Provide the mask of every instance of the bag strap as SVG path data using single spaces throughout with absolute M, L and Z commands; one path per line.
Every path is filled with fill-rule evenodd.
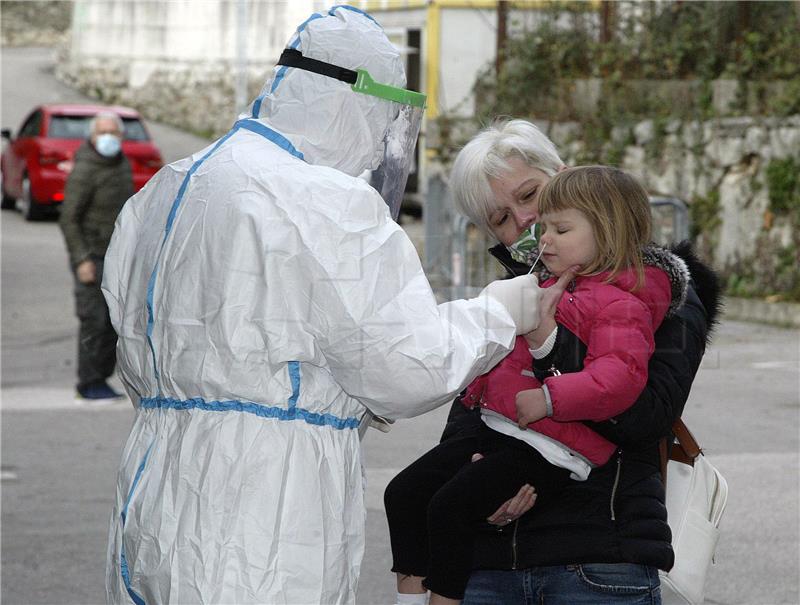
M 693 466 L 695 459 L 703 452 L 701 448 L 691 432 L 682 420 L 678 418 L 673 425 L 672 431 L 676 438 L 678 447 L 673 447 L 670 453 L 670 459 L 675 460 Z
M 693 466 L 696 458 L 702 454 L 702 449 L 693 435 L 680 417 L 673 423 L 672 432 L 675 440 L 670 448 L 671 441 L 667 438 L 662 438 L 659 443 L 660 461 L 660 469 L 663 482 L 666 486 L 667 470 L 668 460 L 672 460 Z

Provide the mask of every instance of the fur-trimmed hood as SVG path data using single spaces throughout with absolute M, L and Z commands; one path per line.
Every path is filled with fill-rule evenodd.
M 670 281 L 672 297 L 667 313 L 668 317 L 674 314 L 686 299 L 690 277 L 689 270 L 684 260 L 669 250 L 665 248 L 651 244 L 642 251 L 644 264 L 662 269 L 667 275 Z

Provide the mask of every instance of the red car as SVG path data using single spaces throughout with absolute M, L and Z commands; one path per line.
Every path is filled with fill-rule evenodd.
M 0 166 L 2 173 L 2 209 L 19 207 L 27 221 L 37 219 L 63 202 L 66 179 L 73 166 L 72 159 L 77 149 L 89 136 L 89 125 L 93 116 L 102 111 L 114 111 L 121 117 L 125 128 L 122 150 L 131 163 L 135 190 L 139 190 L 158 170 L 163 164 L 160 152 L 152 141 L 140 116 L 134 109 L 118 106 L 54 104 L 39 106 L 24 120 L 16 138 L 12 139 L 10 130 L 2 129 L 2 137 L 9 140 L 3 151 Z

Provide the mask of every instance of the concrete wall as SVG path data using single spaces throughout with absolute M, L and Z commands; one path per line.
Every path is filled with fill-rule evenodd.
M 70 58 L 77 61 L 98 58 L 124 58 L 134 65 L 169 64 L 174 68 L 193 63 L 231 62 L 235 60 L 240 33 L 244 35 L 246 54 L 251 64 L 256 66 L 275 60 L 296 27 L 323 3 L 310 0 L 295 0 L 291 2 L 265 2 L 257 0 L 244 0 L 248 22 L 240 28 L 238 21 L 239 0 L 141 0 L 134 2 L 123 0 L 79 0 L 73 12 Z
M 208 136 L 219 134 L 227 130 L 243 107 L 255 97 L 295 29 L 314 11 L 324 8 L 329 3 L 319 0 L 296 0 L 281 2 L 245 1 L 246 23 L 239 25 L 239 0 L 79 0 L 74 6 L 71 37 L 59 61 L 56 75 L 73 86 L 105 102 L 133 105 L 151 119 L 162 121 Z M 236 107 L 235 92 L 240 50 L 244 51 L 248 84 L 246 98 L 241 107 Z
M 478 9 L 471 10 L 453 9 L 443 9 L 441 17 L 439 79 L 439 108 L 441 113 L 448 113 L 463 116 L 470 116 L 474 114 L 474 97 L 472 89 L 479 72 L 494 62 L 497 39 L 497 18 L 494 10 Z

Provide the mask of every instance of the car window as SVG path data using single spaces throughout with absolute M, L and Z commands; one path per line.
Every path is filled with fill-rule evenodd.
M 19 132 L 18 137 L 34 137 L 39 135 L 42 118 L 42 110 L 36 110 L 21 127 Z
M 125 139 L 128 140 L 141 141 L 145 141 L 149 139 L 146 131 L 141 121 L 135 118 L 123 118 Z
M 83 139 L 89 138 L 90 128 L 90 124 L 93 116 L 53 115 L 50 120 L 48 136 L 52 138 Z M 140 120 L 136 118 L 123 118 L 124 134 L 125 140 L 144 141 L 149 139 L 149 138 Z
M 47 136 L 51 138 L 78 139 L 85 139 L 89 137 L 89 127 L 92 116 L 52 115 L 50 119 L 49 128 Z

